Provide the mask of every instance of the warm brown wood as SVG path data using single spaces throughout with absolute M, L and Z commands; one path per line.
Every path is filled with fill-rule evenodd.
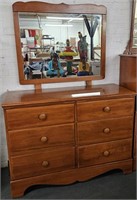
M 124 99 L 120 99 L 116 101 L 114 100 L 106 100 L 98 101 L 90 102 L 92 101 L 86 102 L 78 102 L 77 113 L 78 111 L 77 120 L 80 121 L 91 121 L 96 119 L 97 120 L 112 118 L 116 118 L 123 117 L 131 115 L 133 115 L 134 111 L 134 98 L 128 98 Z M 109 113 L 107 108 L 107 111 L 105 109 L 103 109 L 107 107 L 108 109 L 108 106 L 110 110 Z
M 68 146 L 64 147 L 57 147 L 49 148 L 44 150 L 44 149 L 34 151 L 33 153 L 28 151 L 28 153 L 23 155 L 17 156 L 12 156 L 10 161 L 11 163 L 10 170 L 11 168 L 11 180 L 16 180 L 21 178 L 38 176 L 38 175 L 50 173 L 60 171 L 64 171 L 75 167 L 75 148 L 70 146 L 71 147 Z M 45 161 L 49 163 L 46 167 L 43 162 Z
M 103 173 L 107 172 L 114 169 L 121 169 L 125 175 L 132 172 L 132 160 L 130 159 L 131 160 L 126 160 L 110 163 L 108 163 L 100 165 L 90 166 L 91 167 L 78 168 L 70 170 L 54 173 L 44 175 L 28 178 L 23 179 L 14 181 L 11 181 L 11 188 L 12 196 L 15 197 L 23 196 L 24 192 L 28 187 L 32 185 L 51 184 L 58 185 L 71 184 L 77 181 L 79 181 L 79 182 L 88 180 Z
M 40 91 L 41 93 L 42 89 L 41 84 L 37 84 L 33 85 L 35 86 L 35 91 L 39 93 Z
M 132 55 L 121 55 L 120 58 L 120 85 L 121 85 L 131 90 L 137 91 L 137 57 Z
M 98 121 L 90 121 L 86 122 L 78 123 L 77 127 L 78 133 L 78 144 L 80 145 L 89 144 L 93 144 L 97 143 L 104 142 L 121 139 L 132 137 L 133 129 L 133 117 L 124 117 L 126 118 L 109 119 Z
M 15 2 L 13 5 L 14 28 L 15 32 L 16 47 L 17 55 L 19 78 L 20 84 L 34 84 L 36 89 L 38 93 L 41 88 L 40 84 L 45 83 L 52 83 L 61 82 L 59 83 L 68 82 L 85 81 L 89 82 L 93 80 L 99 80 L 104 78 L 105 76 L 105 65 L 106 45 L 106 21 L 107 9 L 106 7 L 102 5 L 86 4 L 72 4 L 70 5 L 62 3 L 60 4 L 53 4 L 42 2 L 37 2 L 31 1 L 33 2 Z M 25 12 L 46 13 L 44 12 L 51 13 L 68 13 L 72 14 L 75 13 L 86 14 L 84 13 L 91 14 L 97 14 L 102 15 L 102 22 L 101 41 L 101 66 L 100 75 L 86 76 L 69 77 L 61 78 L 51 78 L 45 79 L 47 78 L 25 80 L 24 76 L 23 67 L 23 61 L 21 49 L 20 34 L 18 12 Z
M 136 92 L 137 94 L 137 55 L 126 55 L 122 54 L 124 55 L 120 55 L 120 85 L 121 85 L 127 88 Z M 133 169 L 136 170 L 136 137 L 137 133 L 136 129 L 137 125 L 137 121 L 135 118 L 134 122 L 135 120 L 134 127 L 134 141 L 133 158 Z M 135 107 L 137 111 L 137 104 Z M 136 98 L 135 105 L 137 101 L 137 99 Z
M 52 107 L 50 106 L 42 106 L 26 108 L 19 108 L 12 110 L 7 110 L 6 114 L 8 125 L 8 130 L 23 128 L 25 128 L 37 126 L 54 125 L 58 124 L 62 124 L 68 122 L 74 122 L 74 105 L 72 104 L 64 104 L 60 105 L 52 105 Z
M 42 90 L 42 92 L 41 93 L 37 93 L 33 90 L 13 91 L 9 91 L 3 94 L 2 97 L 2 105 L 4 109 L 8 108 L 27 107 L 38 106 L 42 105 L 43 106 L 55 103 L 64 103 L 64 101 L 74 102 L 78 100 L 102 100 L 107 97 L 111 99 L 123 98 L 129 96 L 127 97 L 132 97 L 136 94 L 133 92 L 127 89 L 115 84 L 107 84 L 105 85 L 93 85 L 90 87 L 84 87 L 86 86 L 80 87 L 60 88 L 54 89 L 50 89 Z M 98 92 L 102 93 L 98 96 L 90 96 L 86 98 L 84 97 L 78 97 L 73 98 L 71 94 L 91 93 L 93 92 Z
M 67 144 L 74 144 L 74 124 L 64 124 L 66 125 L 47 126 L 42 127 L 34 128 L 19 130 L 9 131 L 9 140 L 10 154 L 13 155 L 19 154 L 24 152 L 24 151 L 33 149 L 45 148 L 56 145 Z
M 6 92 L 2 97 L 2 106 L 4 110 L 5 121 L 9 160 L 9 164 L 11 180 L 11 190 L 13 198 L 21 196 L 28 187 L 37 184 L 67 184 L 79 181 L 84 181 L 113 169 L 121 169 L 124 173 L 128 173 L 132 172 L 133 166 L 133 130 L 134 114 L 135 92 L 111 83 L 110 85 L 93 86 L 72 88 L 63 88 L 59 90 L 46 90 L 39 93 L 32 91 L 26 91 Z M 73 97 L 72 94 L 89 93 L 100 92 L 100 96 L 77 97 Z
M 132 155 L 131 156 L 132 148 L 132 140 L 130 139 L 126 139 L 124 140 L 120 140 L 106 143 L 102 143 L 90 145 L 79 147 L 79 167 L 82 167 L 94 165 L 111 162 L 128 159 L 130 159 Z
M 79 15 L 79 11 L 80 9 L 82 14 L 83 13 L 104 14 L 105 16 L 106 12 L 106 7 L 102 5 L 86 4 L 78 4 L 72 5 L 74 4 L 69 5 L 64 3 L 58 4 L 49 3 L 33 1 L 31 2 L 15 2 L 13 5 L 13 11 L 16 12 L 43 12 L 58 13 L 78 13 Z

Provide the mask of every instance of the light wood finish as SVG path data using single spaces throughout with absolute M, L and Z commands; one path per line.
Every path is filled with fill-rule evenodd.
M 94 144 L 85 146 L 79 147 L 78 153 L 79 157 L 79 167 L 82 167 L 94 165 L 111 162 L 122 160 L 130 159 L 132 155 L 132 139 L 126 139 L 121 141 L 121 140 L 105 143 Z
M 135 93 L 127 89 L 114 84 L 93 86 L 72 88 L 67 88 L 55 90 L 46 90 L 40 93 L 36 93 L 33 91 L 28 91 L 6 92 L 2 98 L 2 106 L 4 110 L 8 150 L 11 181 L 11 190 L 13 198 L 21 196 L 28 187 L 38 184 L 67 184 L 79 181 L 84 181 L 113 169 L 120 169 L 125 173 L 131 173 L 133 166 L 132 158 L 133 136 L 134 107 Z M 72 94 L 100 91 L 100 96 L 94 96 L 74 98 Z
M 45 174 L 53 172 L 64 171 L 75 167 L 75 151 L 74 147 L 68 146 L 64 147 L 56 147 L 45 149 L 47 150 L 42 149 L 36 152 L 35 151 L 30 153 L 29 150 L 27 154 L 18 156 L 12 156 L 11 159 L 11 167 L 10 165 L 11 173 L 11 180 L 16 180 L 22 178 L 37 176 L 43 174 Z
M 130 137 L 132 137 L 133 130 L 132 129 L 133 118 L 131 117 L 124 117 L 126 118 L 121 118 L 113 119 L 115 118 L 105 120 L 95 121 L 91 121 L 79 123 L 77 124 L 78 136 L 78 141 L 79 145 L 90 144 L 115 140 L 122 139 Z
M 118 99 L 117 101 L 113 100 L 98 101 L 92 102 L 82 102 L 78 103 L 77 109 L 78 115 L 77 114 L 78 121 L 84 121 L 98 120 L 110 118 L 117 118 L 126 116 L 132 114 L 134 110 L 134 98 L 131 98 L 127 99 Z
M 15 109 L 7 110 L 6 115 L 7 113 L 8 129 L 10 130 L 23 128 L 27 128 L 37 126 L 53 125 L 66 123 L 69 122 L 74 122 L 74 106 L 75 105 L 71 104 L 61 105 L 43 106 L 32 107 L 28 108 L 19 108 Z
M 126 55 L 122 54 L 124 55 L 120 55 L 120 85 L 122 85 L 122 86 L 134 91 L 137 91 L 137 64 L 136 66 L 137 62 L 137 57 L 134 55 Z
M 14 28 L 15 32 L 16 47 L 17 55 L 19 78 L 20 84 L 35 84 L 35 89 L 39 91 L 38 92 L 42 89 L 41 88 L 40 84 L 45 83 L 68 82 L 85 81 L 85 84 L 90 85 L 92 80 L 97 80 L 104 79 L 105 75 L 105 65 L 106 45 L 106 19 L 107 11 L 106 7 L 102 5 L 86 4 L 77 4 L 73 5 L 73 4 L 70 5 L 62 3 L 60 4 L 53 4 L 42 2 L 36 2 L 32 1 L 34 2 L 15 2 L 12 7 L 13 7 Z M 71 76 L 59 78 L 54 77 L 54 78 L 31 79 L 27 80 L 24 79 L 23 64 L 22 54 L 21 50 L 20 33 L 19 21 L 18 14 L 20 12 L 33 12 L 38 14 L 39 13 L 56 13 L 65 14 L 63 13 L 72 14 L 98 14 L 102 16 L 101 37 L 101 64 L 100 75 L 84 76 Z
M 32 149 L 45 148 L 56 145 L 67 144 L 74 144 L 74 124 L 64 124 L 66 125 L 47 126 L 42 127 L 34 128 L 19 130 L 9 131 L 9 143 L 10 151 L 11 155 L 15 155 L 25 151 L 29 149 L 31 150 Z
M 120 85 L 136 92 L 137 95 L 137 56 L 137 55 L 128 55 L 122 54 L 124 55 L 120 55 Z M 136 170 L 136 145 L 137 129 L 137 120 L 135 120 L 134 125 L 134 143 L 133 164 L 133 169 Z M 137 105 L 135 106 L 136 108 L 135 113 L 137 113 Z M 136 98 L 135 105 L 137 101 L 137 97 L 136 95 Z

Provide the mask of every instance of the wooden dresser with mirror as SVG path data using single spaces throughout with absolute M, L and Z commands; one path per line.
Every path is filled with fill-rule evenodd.
M 106 31 L 106 7 L 89 4 L 78 5 L 56 4 L 52 4 L 41 2 L 16 2 L 13 7 L 18 66 L 20 84 L 35 84 L 35 90 L 19 91 L 10 91 L 3 94 L 2 106 L 4 111 L 9 161 L 11 192 L 13 197 L 17 197 L 22 196 L 27 188 L 33 185 L 48 184 L 70 184 L 79 181 L 84 181 L 111 170 L 120 169 L 126 174 L 132 172 L 133 166 L 133 155 L 132 151 L 134 140 L 133 132 L 134 128 L 133 124 L 135 119 L 135 92 L 121 86 L 114 84 L 99 85 L 93 86 L 91 81 L 105 78 L 105 53 Z M 42 90 L 41 84 L 48 83 L 74 82 L 75 81 L 85 81 L 85 86 L 79 87 L 48 89 Z M 52 46 L 56 52 L 60 65 L 66 73 L 63 77 L 59 70 L 53 67 L 52 72 L 59 72 L 53 76 L 47 76 L 47 72 L 49 68 L 48 63 L 52 61 L 53 57 L 47 59 L 47 55 L 50 56 Z M 91 73 L 78 75 L 81 64 L 82 57 L 86 58 Z M 26 65 L 30 72 L 27 77 L 25 73 Z M 68 33 L 60 38 L 62 31 Z M 55 34 L 59 29 L 60 34 Z M 67 48 L 64 46 L 67 40 Z M 54 25 L 59 28 L 53 29 Z M 83 71 L 86 71 L 82 64 Z M 84 42 L 81 46 L 82 39 Z M 36 68 L 41 66 L 43 68 Z

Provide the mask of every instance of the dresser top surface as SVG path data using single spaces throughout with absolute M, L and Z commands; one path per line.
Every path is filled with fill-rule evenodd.
M 43 92 L 37 92 L 34 90 L 13 91 L 9 91 L 5 92 L 2 96 L 2 107 L 4 108 L 12 106 L 23 106 L 39 104 L 46 103 L 52 103 L 63 102 L 72 101 L 70 102 L 85 100 L 98 100 L 108 98 L 118 98 L 135 96 L 135 92 L 115 84 L 107 84 L 105 85 L 97 85 L 85 87 L 86 86 L 78 87 L 72 87 L 52 89 L 46 89 L 41 91 Z M 80 97 L 78 96 L 76 95 L 80 95 Z

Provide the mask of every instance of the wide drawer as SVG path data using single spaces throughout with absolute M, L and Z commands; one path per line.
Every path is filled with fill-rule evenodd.
M 125 99 L 105 100 L 96 101 L 78 102 L 77 107 L 77 120 L 80 121 L 100 120 L 103 119 L 116 118 L 128 116 L 133 115 L 134 109 L 134 98 L 127 98 Z
M 40 126 L 51 125 L 62 124 L 68 122 L 74 122 L 74 105 L 72 104 L 64 104 L 60 105 L 56 105 L 44 106 L 37 107 L 23 108 L 11 109 L 6 111 L 7 123 L 8 130 L 17 129 L 23 128 Z
M 120 140 L 112 142 L 101 143 L 97 144 L 89 145 L 81 147 L 79 147 L 78 151 L 79 163 L 79 167 L 94 165 L 116 161 L 128 159 L 130 159 L 132 155 L 132 139 L 126 139 L 124 140 Z
M 75 167 L 75 148 L 70 146 L 71 147 L 67 146 L 68 147 L 60 147 L 52 148 L 44 150 L 43 149 L 38 151 L 37 152 L 37 153 L 28 154 L 23 156 L 17 156 L 11 157 L 10 161 L 10 165 L 11 179 L 13 180 L 21 178 L 30 177 L 44 174 L 49 173 L 61 171 L 73 168 Z
M 10 154 L 12 155 L 19 152 L 23 152 L 26 150 L 34 149 L 43 148 L 56 145 L 67 144 L 74 144 L 74 124 L 68 124 L 64 125 L 60 125 L 43 127 L 35 128 L 20 130 L 8 131 Z
M 80 145 L 87 144 L 91 144 L 101 142 L 111 141 L 114 140 L 127 138 L 132 137 L 133 125 L 133 117 L 128 117 L 124 118 L 112 119 L 96 121 L 80 122 L 77 124 L 78 134 L 78 144 Z

